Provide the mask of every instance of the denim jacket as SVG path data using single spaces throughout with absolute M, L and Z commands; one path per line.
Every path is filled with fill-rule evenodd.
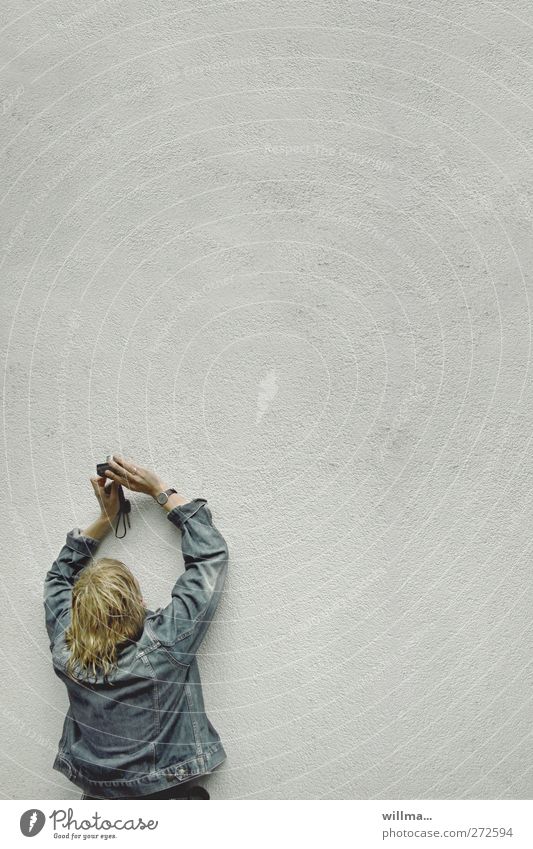
M 129 641 L 118 654 L 118 664 L 106 681 L 100 671 L 88 679 L 72 680 L 65 671 L 69 652 L 63 634 L 70 621 L 72 588 L 80 572 L 94 554 L 99 542 L 75 528 L 68 532 L 66 542 L 45 578 L 44 587 L 45 619 L 55 673 L 67 687 L 69 706 L 53 767 L 89 795 L 110 798 L 143 796 L 210 772 L 227 758 L 220 737 L 206 715 L 196 653 L 210 624 L 222 592 L 227 571 L 228 549 L 224 538 L 214 525 L 206 499 L 198 498 L 169 510 L 167 518 L 181 530 L 181 543 L 185 569 L 173 587 L 169 605 L 147 613 L 142 633 L 136 642 Z

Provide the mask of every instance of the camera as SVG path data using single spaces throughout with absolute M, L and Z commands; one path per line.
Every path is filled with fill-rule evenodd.
M 125 497 L 122 485 L 118 485 L 118 492 L 120 505 L 115 532 L 115 536 L 118 538 L 123 538 L 126 534 L 126 520 L 127 522 L 127 528 L 131 527 L 129 515 L 131 511 L 131 502 Z M 113 471 L 108 461 L 111 455 L 107 455 L 105 463 L 96 463 L 96 472 L 99 477 L 105 477 L 105 472 L 109 470 Z M 122 519 L 124 532 L 121 537 L 119 537 L 117 531 Z M 107 478 L 110 487 L 111 485 L 111 479 Z M 106 493 L 108 489 L 108 485 L 106 483 Z
M 111 466 L 107 461 L 110 459 L 111 455 L 106 455 L 106 462 L 97 464 L 96 467 L 97 475 L 102 477 L 105 476 L 105 472 L 108 470 L 111 470 Z

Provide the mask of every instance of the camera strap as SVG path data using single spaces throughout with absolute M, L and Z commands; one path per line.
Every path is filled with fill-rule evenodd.
M 118 491 L 120 504 L 115 530 L 115 537 L 121 539 L 125 537 L 127 532 L 126 523 L 126 519 L 128 528 L 131 528 L 129 514 L 131 511 L 131 502 L 125 498 L 123 487 L 119 484 Z M 124 532 L 120 537 L 117 532 L 122 520 Z

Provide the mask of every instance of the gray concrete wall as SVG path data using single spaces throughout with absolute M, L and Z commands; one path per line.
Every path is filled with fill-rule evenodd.
M 223 738 L 229 758 L 208 783 L 215 798 L 526 798 L 531 796 L 531 326 L 532 192 L 532 7 L 521 0 L 506 8 L 487 2 L 175 2 L 171 0 L 25 3 L 7 0 L 3 8 L 0 132 L 5 147 L 1 226 L 5 397 L 2 475 L 5 485 L 1 616 L 3 693 L 0 747 L 4 798 L 79 798 L 78 791 L 51 768 L 67 703 L 63 686 L 52 674 L 41 604 L 42 580 L 70 527 L 88 524 L 97 506 L 87 477 L 110 449 L 154 466 L 191 497 L 205 496 L 231 549 L 231 570 L 217 620 L 200 650 L 207 713 Z M 136 498 L 132 529 L 124 542 L 106 541 L 101 551 L 123 558 L 138 574 L 150 605 L 164 604 L 180 565 L 178 533 L 152 503 Z

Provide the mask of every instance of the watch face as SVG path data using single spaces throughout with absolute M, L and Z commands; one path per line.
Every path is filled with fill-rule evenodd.
M 166 492 L 163 492 L 158 494 L 157 499 L 158 503 L 161 504 L 165 504 L 168 499 L 168 496 Z

